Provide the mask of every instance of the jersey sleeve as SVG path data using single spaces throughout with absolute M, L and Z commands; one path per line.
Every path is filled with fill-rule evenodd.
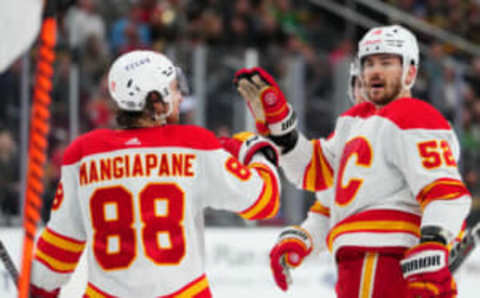
M 50 219 L 47 225 L 43 230 L 36 243 L 35 255 L 32 270 L 32 276 L 31 280 L 34 285 L 38 287 L 49 291 L 60 287 L 67 282 L 77 265 L 81 255 L 85 247 L 86 237 L 86 233 L 83 225 L 80 206 L 77 193 L 78 185 L 78 168 L 76 164 L 65 164 L 65 158 L 61 170 L 61 179 L 58 185 L 54 200 L 52 206 Z M 68 148 L 64 156 L 68 156 L 70 153 Z
M 301 225 L 311 236 L 313 244 L 313 253 L 319 253 L 327 249 L 326 242 L 326 238 L 329 230 L 330 216 L 330 204 L 333 198 L 333 189 L 331 188 L 324 191 L 318 192 L 316 194 L 316 199 L 315 203 L 311 206 L 308 212 L 307 217 Z
M 463 182 L 457 166 L 457 162 L 459 154 L 459 148 L 455 134 L 448 123 L 438 111 L 425 103 L 420 104 L 414 103 L 409 113 L 401 113 L 393 118 L 395 127 L 389 138 L 392 142 L 390 148 L 393 162 L 402 173 L 423 212 L 422 225 L 434 225 L 442 227 L 451 232 L 452 237 L 458 233 L 465 217 L 469 212 L 471 197 Z
M 297 143 L 291 151 L 281 156 L 280 164 L 288 180 L 298 188 L 314 192 L 330 188 L 333 184 L 333 175 L 332 164 L 334 157 L 333 145 L 336 137 L 333 135 L 326 139 L 307 140 L 302 134 L 299 134 L 299 138 Z
M 205 197 L 206 205 L 213 208 L 228 210 L 237 213 L 244 218 L 251 220 L 271 218 L 277 214 L 280 204 L 280 184 L 276 167 L 260 154 L 254 155 L 249 165 L 243 165 L 234 157 L 222 149 L 218 149 L 210 152 L 207 156 L 206 164 L 203 166 L 205 177 L 210 181 L 208 186 L 205 189 Z

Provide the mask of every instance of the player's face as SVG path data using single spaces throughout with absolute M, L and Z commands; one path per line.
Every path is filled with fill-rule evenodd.
M 175 81 L 173 81 L 170 89 L 173 93 L 172 107 L 172 111 L 169 117 L 167 117 L 167 123 L 171 124 L 175 124 L 180 122 L 180 105 L 183 100 L 183 97 L 179 88 L 178 87 L 178 83 L 176 79 Z
M 365 92 L 369 100 L 375 104 L 381 106 L 385 105 L 399 97 L 402 91 L 402 62 L 399 56 L 388 54 L 377 54 L 368 56 L 363 60 L 362 70 Z

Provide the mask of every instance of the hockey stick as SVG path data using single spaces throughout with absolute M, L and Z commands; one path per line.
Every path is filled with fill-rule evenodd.
M 18 280 L 19 274 L 15 265 L 2 241 L 0 239 L 0 258 L 10 276 L 14 282 L 17 287 L 18 285 Z
M 480 223 L 477 223 L 476 225 L 466 231 L 465 235 L 462 240 L 453 247 L 450 252 L 449 261 L 449 270 L 453 273 L 455 273 L 468 257 L 476 246 L 479 246 L 480 242 Z

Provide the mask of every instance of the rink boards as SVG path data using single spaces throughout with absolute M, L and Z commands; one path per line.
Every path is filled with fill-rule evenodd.
M 221 298 L 226 297 L 230 298 L 259 297 L 271 298 L 292 297 L 334 297 L 335 270 L 331 256 L 325 253 L 318 256 L 309 258 L 301 267 L 293 271 L 293 285 L 288 292 L 284 293 L 276 288 L 270 272 L 268 254 L 280 230 L 276 228 L 247 228 L 243 229 L 231 228 L 208 228 L 206 235 L 206 255 L 207 272 L 214 296 Z M 476 250 L 456 275 L 459 286 L 459 298 L 471 298 L 478 297 L 478 283 L 480 279 L 480 250 Z M 0 237 L 7 247 L 18 267 L 20 262 L 22 230 L 18 228 L 0 228 Z M 86 269 L 85 264 L 82 260 L 73 277 L 62 293 L 61 297 L 81 297 L 86 283 Z M 17 296 L 17 292 L 2 264 L 0 264 L 0 298 L 13 298 Z

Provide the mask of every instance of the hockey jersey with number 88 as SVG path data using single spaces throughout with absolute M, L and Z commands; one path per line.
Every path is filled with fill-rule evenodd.
M 216 137 L 205 129 L 192 126 L 167 125 L 163 127 L 116 131 L 112 130 L 98 130 L 83 136 L 74 141 L 65 152 L 60 182 L 53 205 L 51 219 L 38 240 L 31 283 L 41 288 L 52 290 L 66 283 L 74 269 L 83 250 L 87 253 L 88 282 L 85 297 L 211 297 L 204 269 L 204 227 L 203 208 L 208 207 L 230 210 L 247 219 L 262 219 L 274 216 L 279 209 L 279 185 L 275 167 L 258 155 L 249 166 L 244 166 L 228 153 L 222 149 Z

